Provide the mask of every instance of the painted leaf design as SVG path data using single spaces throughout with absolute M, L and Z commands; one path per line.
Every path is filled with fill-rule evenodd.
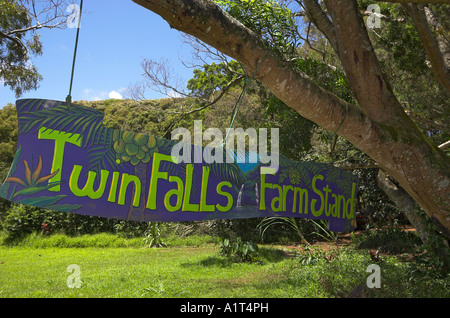
M 49 205 L 45 207 L 48 209 L 53 210 L 61 212 L 71 212 L 76 210 L 82 207 L 82 205 L 70 204 L 61 204 L 59 205 Z
M 32 184 L 31 179 L 31 171 L 28 164 L 26 160 L 23 160 L 25 167 L 25 175 L 26 181 L 28 184 Z
M 6 180 L 6 182 L 9 182 L 16 183 L 25 187 L 27 186 L 25 182 L 21 179 L 16 177 L 8 177 Z
M 17 201 L 17 203 L 39 207 L 43 208 L 47 206 L 52 205 L 58 202 L 66 197 L 66 195 L 60 195 L 56 196 L 47 196 L 32 198 L 28 198 L 20 200 Z
M 48 176 L 44 176 L 38 179 L 36 183 L 36 184 L 40 184 L 46 182 L 55 176 L 59 171 L 59 169 L 49 175 Z
M 21 190 L 15 193 L 13 197 L 14 198 L 18 196 L 29 195 L 33 195 L 38 193 L 52 188 L 63 183 L 64 182 L 53 182 L 55 183 L 51 183 L 45 186 L 40 186 L 28 187 Z
M 37 168 L 36 168 L 31 177 L 31 184 L 35 184 L 35 183 L 38 179 L 39 178 L 42 171 L 42 157 L 39 153 L 39 160 Z

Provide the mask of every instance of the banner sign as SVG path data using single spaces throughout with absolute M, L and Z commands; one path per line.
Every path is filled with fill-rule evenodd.
M 226 149 L 221 163 L 219 148 L 204 147 L 137 133 L 108 128 L 103 125 L 103 112 L 88 107 L 72 105 L 68 106 L 65 102 L 35 99 L 23 99 L 16 102 L 19 128 L 17 151 L 8 176 L 0 189 L 0 196 L 14 202 L 52 210 L 101 217 L 149 222 L 154 221 L 168 222 L 279 216 L 328 220 L 329 230 L 342 232 L 355 229 L 354 212 L 356 200 L 357 178 L 348 172 L 324 163 L 291 161 L 280 154 L 277 162 L 264 163 L 263 154 L 245 153 L 246 160 L 228 160 L 237 158 L 236 151 Z M 177 147 L 177 155 L 173 155 L 173 147 Z M 193 157 L 192 163 L 184 159 Z

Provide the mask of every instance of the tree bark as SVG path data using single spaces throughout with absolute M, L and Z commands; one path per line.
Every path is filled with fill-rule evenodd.
M 306 10 L 306 14 L 308 18 L 324 35 L 328 40 L 335 51 L 337 52 L 338 48 L 335 31 L 332 23 L 329 19 L 327 15 L 322 9 L 317 1 L 318 0 L 302 0 Z
M 429 8 L 419 5 L 405 5 L 415 25 L 422 43 L 423 43 L 428 58 L 430 62 L 432 71 L 434 76 L 441 86 L 450 92 L 450 69 L 447 67 L 450 59 L 450 52 L 446 41 L 441 38 L 439 42 L 435 37 L 431 28 L 430 29 L 431 23 L 437 24 L 438 22 L 433 13 Z
M 138 221 L 144 221 L 146 204 L 146 199 L 147 177 L 147 164 L 140 162 L 134 168 L 134 174 L 139 177 L 142 183 L 141 186 L 140 198 L 138 207 L 133 207 L 133 202 L 135 195 L 136 191 L 136 187 L 134 185 L 132 189 L 131 199 L 127 216 L 127 220 Z
M 413 227 L 416 229 L 417 233 L 424 244 L 428 244 L 430 235 L 426 229 L 424 221 L 424 215 L 420 212 L 422 212 L 419 205 L 402 189 L 396 186 L 382 170 L 379 170 L 377 177 L 377 183 L 381 190 L 392 200 L 399 210 L 403 212 Z
M 256 34 L 231 17 L 212 1 L 202 0 L 183 1 L 179 0 L 132 0 L 138 4 L 156 13 L 168 22 L 171 27 L 195 37 L 240 62 L 249 74 L 253 74 L 258 65 L 266 58 L 254 77 L 262 83 L 287 105 L 294 109 L 301 115 L 328 130 L 334 131 L 341 125 L 338 134 L 350 142 L 373 159 L 402 186 L 433 220 L 446 236 L 450 238 L 450 162 L 446 154 L 430 142 L 405 113 L 399 104 L 381 72 L 361 16 L 353 0 L 341 1 L 328 1 L 339 46 L 340 56 L 353 91 L 357 98 L 359 105 L 352 105 L 323 89 L 268 48 Z

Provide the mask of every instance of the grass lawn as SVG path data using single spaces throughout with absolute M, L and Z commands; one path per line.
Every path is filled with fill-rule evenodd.
M 295 296 L 295 288 L 289 289 L 268 287 L 272 280 L 282 280 L 286 274 L 282 261 L 263 264 L 232 263 L 218 256 L 214 245 L 204 247 L 154 248 L 53 248 L 39 249 L 17 248 L 0 248 L 0 297 L 152 297 L 290 297 Z M 81 288 L 68 288 L 67 281 L 72 272 L 67 272 L 67 267 L 71 264 L 77 264 L 80 268 Z
M 53 235 L 49 238 L 29 237 L 15 246 L 0 245 L 0 298 L 150 298 L 293 298 L 316 297 L 344 297 L 359 284 L 365 285 L 368 276 L 367 267 L 373 263 L 368 252 L 345 248 L 337 251 L 331 256 L 313 252 L 291 258 L 277 246 L 260 246 L 260 261 L 255 263 L 237 263 L 219 255 L 218 246 L 207 239 L 198 239 L 190 246 L 174 246 L 162 248 L 143 248 L 141 240 L 125 240 L 112 235 L 101 234 L 91 236 L 70 238 L 62 235 Z M 365 297 L 450 297 L 449 286 L 449 277 L 439 277 L 419 267 L 411 267 L 411 263 L 399 261 L 395 256 L 383 255 L 380 262 L 382 287 L 378 290 L 368 290 Z M 73 263 L 80 267 L 81 288 L 69 288 L 67 282 L 72 273 L 66 270 Z

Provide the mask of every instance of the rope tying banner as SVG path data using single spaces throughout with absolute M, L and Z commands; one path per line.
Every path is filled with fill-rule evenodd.
M 250 77 L 246 74 L 245 74 L 244 83 L 244 87 L 237 104 L 236 110 L 234 114 L 227 133 L 221 148 L 223 148 L 228 138 L 230 130 L 232 127 L 235 121 L 237 114 L 238 113 L 243 100 L 247 90 L 249 84 L 256 74 L 260 68 L 267 58 L 267 54 L 266 54 Z M 244 72 L 245 73 L 245 69 Z
M 71 96 L 72 90 L 73 81 L 74 73 L 76 58 L 77 50 L 78 46 L 79 32 L 81 24 L 81 17 L 83 4 L 83 0 L 81 0 L 79 12 L 78 23 L 76 37 L 73 58 L 72 68 L 70 82 L 69 93 L 66 98 L 66 102 L 69 108 L 71 106 L 72 98 Z

